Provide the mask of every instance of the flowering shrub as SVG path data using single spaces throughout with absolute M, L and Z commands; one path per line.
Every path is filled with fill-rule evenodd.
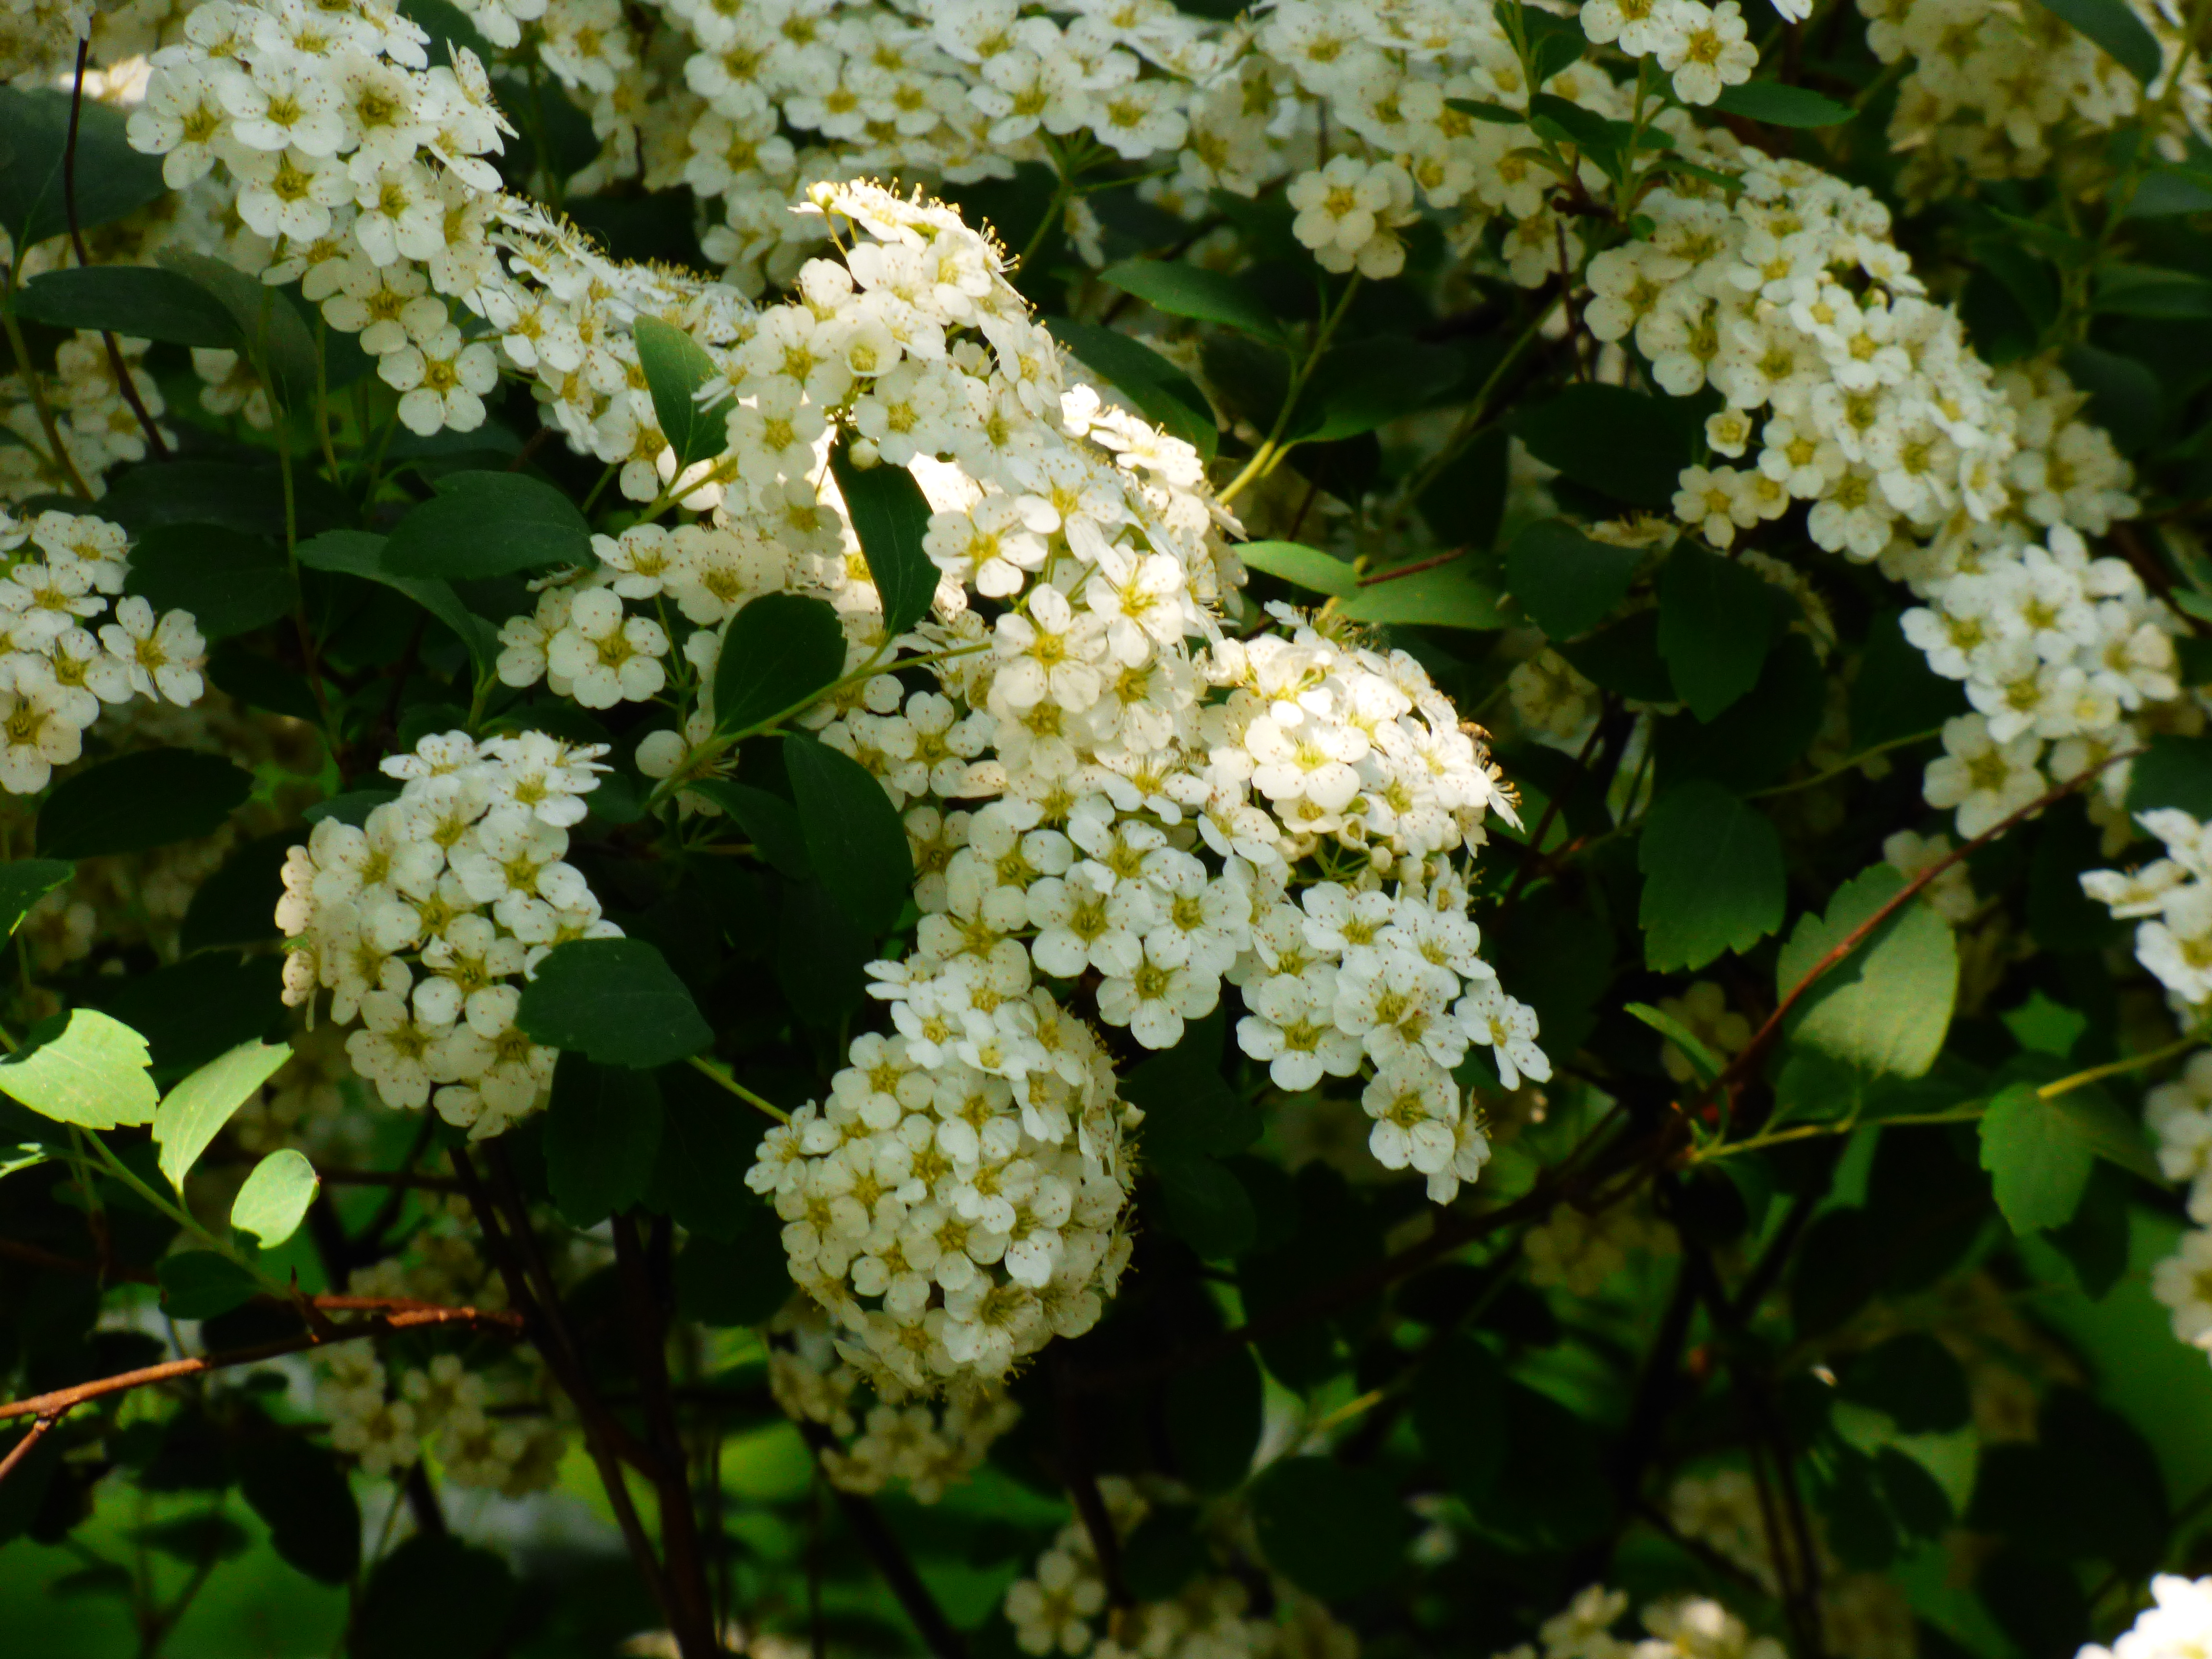
M 1607 1659 L 2194 1655 L 2212 1640 L 2201 1425 L 2212 1407 L 2212 569 L 2203 548 L 2212 252 L 2208 20 L 2166 2 L 1191 0 L 20 0 L 1 11 L 0 900 L 16 951 L 0 1015 L 0 1597 L 25 1650 L 94 1653 L 119 1611 L 142 1654 L 876 1653 L 1214 1659 L 1435 1652 Z

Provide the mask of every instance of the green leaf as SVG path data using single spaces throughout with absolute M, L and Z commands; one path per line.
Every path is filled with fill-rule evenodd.
M 1785 885 L 1781 840 L 1768 817 L 1717 784 L 1697 780 L 1666 791 L 1651 807 L 1638 845 L 1638 864 L 1645 877 L 1638 919 L 1645 936 L 1645 963 L 1655 970 L 1696 969 L 1730 951 L 1742 951 L 1780 927 L 1784 917 Z
M 241 1493 L 268 1528 L 277 1556 L 307 1577 L 325 1583 L 341 1585 L 349 1583 L 360 1564 L 362 1524 L 360 1510 L 345 1472 L 331 1451 L 296 1433 L 270 1433 L 240 1440 L 234 1453 Z
M 1914 1332 L 1892 1338 L 1853 1358 L 1843 1372 L 1841 1391 L 1845 1398 L 1888 1414 L 1902 1434 L 1941 1433 L 1963 1427 L 1972 1417 L 1968 1386 L 1960 1364 L 1937 1338 L 1924 1332 Z
M 1929 905 L 1916 902 L 1903 905 L 1845 960 L 1823 975 L 1791 1012 L 1788 1030 L 1790 1039 L 1872 1071 L 1917 1078 L 1933 1064 L 1948 1027 L 1957 986 L 1957 952 L 1951 929 Z M 1887 864 L 1870 867 L 1838 890 L 1823 917 L 1802 917 L 1779 954 L 1777 968 L 1778 996 L 1787 995 L 1817 963 L 1901 890 L 1905 878 Z
M 1687 1026 L 1660 1008 L 1639 1001 L 1626 1004 L 1624 1011 L 1668 1040 L 1684 1054 L 1700 1082 L 1709 1084 L 1724 1070 L 1723 1063 Z
M 886 635 L 896 637 L 927 616 L 939 580 L 939 571 L 922 547 L 933 510 L 908 468 L 882 464 L 865 470 L 852 465 L 846 445 L 841 444 L 831 452 L 832 469 L 884 608 Z
M 481 1659 L 501 1648 L 502 1634 L 515 1613 L 519 1589 L 505 1560 L 493 1551 L 464 1543 L 450 1534 L 418 1534 L 390 1553 L 372 1571 L 349 1649 L 352 1659 Z
M 0 917 L 6 918 L 6 933 L 11 936 L 34 904 L 46 894 L 72 878 L 75 866 L 66 861 L 50 859 L 20 859 L 0 866 Z
M 588 523 L 565 495 L 541 480 L 520 472 L 460 471 L 437 479 L 438 495 L 412 508 L 395 526 L 383 550 L 381 567 L 394 575 L 412 578 L 479 579 L 553 567 L 592 567 Z
M 684 330 L 651 316 L 640 315 L 633 325 L 633 337 L 649 390 L 659 429 L 675 452 L 678 471 L 720 454 L 726 446 L 727 413 L 735 398 L 726 393 L 712 405 L 702 404 L 696 394 L 721 374 L 710 355 Z
M 75 860 L 149 848 L 205 836 L 221 828 L 252 791 L 252 775 L 221 757 L 178 749 L 159 748 L 133 751 L 70 777 L 58 785 L 40 809 L 36 832 L 41 854 Z
M 1357 574 L 1350 563 L 1317 549 L 1288 541 L 1265 540 L 1237 544 L 1233 551 L 1249 566 L 1297 586 L 1342 599 L 1349 599 L 1359 592 Z
M 1098 274 L 1102 281 L 1169 314 L 1217 323 L 1270 343 L 1280 340 L 1282 331 L 1274 313 L 1255 290 L 1241 278 L 1189 264 L 1131 258 L 1109 266 Z
M 831 896 L 864 932 L 881 934 L 894 926 L 910 894 L 915 877 L 903 825 L 878 780 L 859 762 L 817 741 L 792 738 L 782 751 L 812 868 L 822 873 Z
M 1627 134 L 1625 124 L 1616 131 L 1616 123 L 1557 94 L 1538 92 L 1529 99 L 1529 123 L 1533 131 L 1554 143 L 1571 143 L 1584 150 L 1602 154 L 1623 149 Z
M 1644 556 L 1639 550 L 1616 547 L 1594 540 L 1562 520 L 1547 520 L 1529 523 L 1514 536 L 1504 554 L 1507 590 L 1544 632 L 1554 640 L 1571 638 L 1589 631 L 1607 617 L 1626 594 Z
M 92 1130 L 148 1124 L 154 1116 L 159 1096 L 148 1070 L 152 1060 L 147 1041 L 127 1025 L 97 1011 L 81 1008 L 71 1011 L 62 1033 L 27 1053 L 0 1064 L 0 1091 L 46 1118 Z
M 59 328 L 112 331 L 118 335 L 191 348 L 237 348 L 240 339 L 227 309 L 191 281 L 177 271 L 144 265 L 94 265 L 45 272 L 26 283 L 15 301 L 18 316 Z
M 842 676 L 847 658 L 846 637 L 836 611 L 826 600 L 786 592 L 768 593 L 749 602 L 727 625 L 714 678 L 716 728 L 726 734 L 757 726 L 796 705 L 804 705 Z
M 168 1255 L 155 1264 L 162 1310 L 175 1319 L 209 1319 L 238 1308 L 261 1292 L 261 1285 L 250 1273 L 229 1259 L 212 1250 L 195 1249 Z
M 1444 100 L 1447 107 L 1484 122 L 1498 125 L 1522 125 L 1525 118 L 1522 113 L 1497 103 L 1468 98 L 1454 97 Z
M 1480 1505 L 1488 1499 L 1507 1450 L 1504 1378 L 1498 1362 L 1484 1345 L 1460 1333 L 1441 1331 L 1434 1350 L 1422 1362 L 1413 1384 L 1411 1416 L 1422 1448 L 1437 1464 L 1455 1492 L 1470 1504 Z
M 1796 128 L 1818 128 L 1844 124 L 1854 118 L 1852 107 L 1805 88 L 1763 79 L 1723 87 L 1714 106 L 1723 112 L 1771 125 Z
M 1457 350 L 1401 334 L 1373 336 L 1328 352 L 1300 395 L 1297 413 L 1286 435 L 1300 442 L 1328 442 L 1355 436 L 1436 404 L 1462 381 L 1466 362 Z
M 1400 577 L 1369 577 L 1353 598 L 1339 605 L 1339 613 L 1349 620 L 1368 623 L 1418 625 L 1474 629 L 1497 629 L 1507 624 L 1494 590 L 1460 565 L 1446 565 Z
M 1210 1493 L 1227 1491 L 1243 1484 L 1262 1429 L 1263 1384 L 1258 1367 L 1248 1350 L 1241 1348 L 1218 1359 L 1175 1374 L 1165 1387 L 1163 1413 L 1168 1442 L 1180 1478 L 1198 1491 Z
M 191 1073 L 167 1094 L 153 1116 L 153 1139 L 160 1148 L 159 1168 L 180 1193 L 187 1172 L 239 1106 L 255 1093 L 291 1055 L 289 1044 L 267 1045 L 254 1042 L 240 1045 Z
M 732 1224 L 727 1239 L 694 1231 L 676 1263 L 676 1287 L 679 1312 L 706 1325 L 723 1328 L 760 1325 L 769 1320 L 790 1300 L 793 1292 L 787 1255 L 781 1240 L 781 1224 L 773 1209 L 748 1193 L 732 1189 L 720 1201 Z
M 262 372 L 263 383 L 282 405 L 294 409 L 311 408 L 317 392 L 321 356 L 308 324 L 289 295 L 216 258 L 171 246 L 156 255 L 161 266 L 188 281 L 228 313 L 235 333 L 228 345 L 241 349 Z
M 1152 1171 L 1158 1182 L 1162 1206 L 1161 1219 L 1167 1230 L 1206 1261 L 1231 1261 L 1251 1249 L 1258 1235 L 1257 1216 L 1248 1193 L 1233 1171 L 1214 1157 L 1194 1153 L 1157 1160 Z
M 1926 657 L 1902 635 L 1899 611 L 1889 610 L 1877 615 L 1869 627 L 1857 677 L 1850 691 L 1850 729 L 1854 744 L 1863 748 L 1923 732 L 1936 732 L 1947 719 L 1968 708 L 1960 684 L 1938 675 L 1927 666 Z
M 2046 9 L 2098 46 L 2146 88 L 2159 77 L 2162 64 L 2162 52 L 2157 38 L 2125 0 L 2038 0 Z
M 1559 654 L 1597 686 L 1638 701 L 1658 703 L 1674 702 L 1676 694 L 1658 647 L 1659 615 L 1656 608 L 1636 612 L 1578 642 L 1555 645 Z
M 647 1068 L 682 1060 L 707 1048 L 714 1038 L 687 989 L 654 946 L 639 939 L 613 938 L 573 941 L 558 945 L 542 960 L 520 999 L 515 1023 L 534 1042 L 584 1054 L 602 1065 Z
M 493 673 L 500 649 L 497 629 L 488 620 L 471 611 L 447 580 L 405 577 L 393 573 L 386 563 L 388 539 L 365 531 L 329 531 L 299 544 L 297 561 L 305 568 L 356 576 L 379 583 L 404 595 L 454 632 L 466 647 L 479 678 Z
M 296 827 L 244 843 L 194 892 L 182 926 L 179 945 L 185 956 L 216 947 L 244 945 L 275 940 L 282 936 L 273 915 L 283 892 L 282 872 L 290 848 L 306 839 Z
M 136 538 L 163 525 L 210 525 L 279 540 L 287 528 L 282 469 L 271 464 L 179 459 L 140 465 L 117 476 L 98 504 L 100 515 L 120 524 Z M 344 495 L 314 471 L 301 467 L 295 471 L 294 513 L 297 535 L 303 537 L 351 522 L 355 513 Z
M 759 854 L 780 872 L 795 880 L 809 880 L 815 875 L 795 805 L 770 791 L 724 779 L 705 779 L 687 785 L 685 788 L 719 806 L 752 842 Z
M 2140 1122 L 2100 1088 L 2078 1087 L 2054 1097 L 2047 1102 L 2069 1125 L 2077 1137 L 2098 1157 L 2161 1187 L 2167 1179 L 2146 1139 Z
M 560 1057 L 550 1094 L 543 1140 L 549 1185 L 556 1206 L 573 1225 L 587 1228 L 635 1206 L 647 1190 L 662 1135 L 665 1109 L 653 1073 L 623 1066 L 601 1066 L 572 1052 Z
M 2188 271 L 2108 263 L 2097 271 L 2094 309 L 2104 314 L 2161 319 L 2212 318 L 2212 281 Z
M 1217 453 L 1218 434 L 1215 418 L 1202 392 L 1181 369 L 1146 344 L 1115 329 L 1054 317 L 1047 319 L 1049 332 L 1080 362 L 1134 405 L 1146 418 L 1194 447 L 1204 460 L 1211 461 Z
M 1756 684 L 1774 631 L 1775 614 L 1767 582 L 1748 567 L 1686 541 L 1674 550 L 1660 574 L 1658 647 L 1677 694 L 1700 721 L 1711 721 Z
M 299 1227 L 319 1187 L 319 1179 L 307 1156 L 295 1148 L 283 1148 L 264 1156 L 247 1177 L 234 1201 L 229 1219 L 234 1229 L 254 1235 L 264 1249 L 273 1249 L 284 1243 Z
M 1654 508 L 1670 509 L 1681 471 L 1694 460 L 1698 416 L 1685 404 L 1612 386 L 1583 383 L 1570 386 L 1516 413 L 1510 424 L 1530 453 L 1576 482 L 1613 499 Z
M 2034 1083 L 2023 1081 L 2010 1085 L 1992 1100 L 1979 1122 L 1980 1164 L 1991 1175 L 1997 1206 L 2015 1234 L 2060 1226 L 2070 1220 L 2087 1184 L 2096 1154 L 2068 1116 L 2039 1097 Z
M 748 1229 L 765 1225 L 772 1241 L 780 1236 L 780 1221 L 767 1201 L 747 1204 L 737 1197 L 769 1123 L 764 1115 L 726 1091 L 717 1082 L 687 1066 L 667 1067 L 653 1074 L 661 1102 L 659 1146 L 642 1202 L 647 1208 L 665 1214 L 688 1232 L 731 1243 Z M 782 1277 L 781 1244 L 776 1244 L 779 1278 Z
M 2148 740 L 2147 752 L 2130 762 L 2126 805 L 2131 814 L 2167 807 L 2180 809 L 2201 819 L 2212 819 L 2212 738 L 2155 732 Z
M 147 530 L 131 549 L 126 591 L 143 596 L 157 610 L 182 609 L 190 611 L 200 632 L 210 641 L 252 631 L 290 613 L 296 600 L 296 589 L 282 548 L 274 541 L 210 526 L 172 524 Z
M 1329 1601 L 1379 1589 L 1401 1570 L 1413 1519 L 1381 1470 L 1350 1468 L 1320 1456 L 1285 1456 L 1267 1468 L 1251 1486 L 1251 1504 L 1258 1539 L 1269 1564 L 1301 1589 Z
M 44 88 L 34 90 L 0 88 L 0 227 L 8 233 L 17 260 L 34 244 L 66 232 L 68 222 L 64 191 L 64 164 L 72 100 L 69 92 Z M 75 204 L 79 228 L 88 231 L 112 222 L 160 198 L 166 191 L 160 159 L 139 154 L 129 144 L 124 112 L 88 97 L 81 104 L 74 167 Z

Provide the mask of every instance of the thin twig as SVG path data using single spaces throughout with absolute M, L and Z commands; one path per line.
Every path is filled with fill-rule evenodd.
M 58 1422 L 69 1407 L 64 1407 L 50 1413 L 41 1414 L 17 1443 L 0 1462 L 0 1482 L 4 1482 L 38 1443 Z
M 829 1483 L 846 1521 L 935 1659 L 968 1659 L 965 1640 L 951 1625 L 913 1565 L 904 1548 L 875 1506 L 864 1496 Z M 818 1461 L 836 1443 L 825 1427 L 817 1424 L 799 1421 L 796 1426 Z
M 80 228 L 75 192 L 75 164 L 83 86 L 88 53 L 88 33 L 78 40 L 70 116 L 63 159 L 64 204 L 70 240 L 81 267 L 92 264 Z M 119 392 L 137 418 L 156 459 L 167 461 L 172 453 L 136 388 L 115 333 L 101 330 L 101 338 Z

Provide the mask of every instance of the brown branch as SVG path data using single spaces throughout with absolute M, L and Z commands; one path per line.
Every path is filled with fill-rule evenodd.
M 327 1334 L 308 1329 L 295 1336 L 223 1352 L 173 1360 L 96 1379 L 0 1405 L 0 1421 L 21 1417 L 57 1415 L 87 1402 L 140 1388 L 230 1369 L 285 1354 L 356 1340 L 398 1334 L 404 1331 L 459 1325 L 519 1330 L 521 1322 L 512 1313 L 473 1308 L 414 1304 L 398 1307 L 358 1323 L 336 1327 Z M 339 1303 L 374 1299 L 333 1298 Z
M 1469 550 L 1460 548 L 1448 552 L 1392 568 L 1387 570 L 1358 578 L 1358 586 L 1364 587 L 1391 580 L 1451 563 L 1465 557 Z
M 41 1415 L 0 1462 L 0 1482 L 4 1482 L 43 1437 L 58 1422 L 67 1408 Z
M 81 267 L 92 264 L 80 228 L 75 191 L 76 155 L 88 46 L 88 33 L 78 40 L 70 115 L 63 160 L 64 209 L 70 240 Z M 137 418 L 156 459 L 167 461 L 172 453 L 136 388 L 115 333 L 103 330 L 100 336 L 119 392 Z
M 848 1525 L 935 1659 L 968 1659 L 965 1640 L 949 1621 L 910 1561 L 903 1547 L 873 1504 L 865 1496 L 843 1490 L 830 1480 L 830 1485 Z M 823 1425 L 799 1420 L 795 1425 L 819 1462 L 823 1452 L 835 1448 L 835 1439 Z

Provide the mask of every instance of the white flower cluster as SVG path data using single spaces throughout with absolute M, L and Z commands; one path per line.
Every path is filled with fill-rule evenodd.
M 487 1378 L 452 1353 L 437 1355 L 424 1367 L 405 1369 L 394 1386 L 385 1360 L 370 1343 L 336 1344 L 318 1352 L 317 1404 L 328 1419 L 332 1448 L 356 1459 L 362 1472 L 374 1477 L 403 1472 L 434 1447 L 442 1476 L 455 1486 L 490 1490 L 514 1498 L 551 1486 L 568 1441 L 561 1425 L 547 1419 L 532 1423 L 489 1414 L 492 1403 Z
M 2148 88 L 2083 34 L 2040 7 L 2015 8 L 1993 0 L 1859 0 L 1870 49 L 1885 64 L 1905 65 L 1888 131 L 1893 146 L 1907 158 L 1900 182 L 1914 199 L 1928 199 L 1960 178 L 1987 179 L 2044 177 L 2053 168 L 2053 142 L 2069 134 L 2098 134 L 2139 119 L 2149 123 L 2148 138 L 2177 160 L 2189 136 L 2212 128 L 2212 90 L 2200 56 L 2188 46 L 2186 10 L 2165 0 L 2127 0 L 2125 9 L 2145 27 L 2160 47 L 2164 67 Z
M 2212 1354 L 2212 1050 L 2201 1050 L 2191 1056 L 2179 1076 L 2146 1092 L 2143 1110 L 2144 1122 L 2154 1140 L 2160 1166 L 2169 1180 L 2190 1184 L 2185 1207 L 2194 1226 L 2182 1235 L 2173 1252 L 2154 1267 L 2151 1278 L 2152 1292 L 2169 1310 L 2175 1338 Z
M 46 407 L 42 412 L 34 388 L 18 368 L 0 377 L 0 426 L 13 441 L 0 446 L 0 501 L 18 501 L 37 494 L 76 494 L 79 481 L 97 495 L 105 474 L 117 465 L 144 459 L 147 449 L 145 429 L 118 387 L 112 364 L 100 335 L 80 331 L 58 343 L 52 372 L 38 376 Z M 148 342 L 126 337 L 117 342 L 132 386 L 149 416 L 158 421 L 167 407 L 160 386 L 140 366 Z M 33 251 L 33 270 L 47 264 L 46 245 Z M 174 433 L 158 426 L 165 443 L 174 443 Z M 49 414 L 55 425 L 50 436 L 45 420 Z M 0 234 L 0 252 L 7 248 L 7 237 Z
M 2212 1578 L 2190 1579 L 2175 1574 L 2157 1574 L 2150 1581 L 2154 1604 L 2142 1612 L 2129 1630 L 2118 1637 L 2109 1648 L 2090 1644 L 2081 1649 L 2076 1659 L 2189 1659 L 2212 1649 Z
M 1079 1520 L 1069 1523 L 1039 1558 L 1030 1577 L 1017 1580 L 1006 1591 L 1002 1606 L 1021 1650 L 1032 1656 L 1090 1656 L 1091 1659 L 1255 1659 L 1278 1650 L 1279 1626 L 1249 1615 L 1250 1594 L 1239 1578 L 1221 1571 L 1200 1571 L 1173 1600 L 1142 1603 L 1107 1618 L 1107 1588 L 1089 1532 Z M 1118 1537 L 1127 1538 L 1150 1511 L 1152 1506 L 1130 1482 L 1110 1475 L 1097 1483 L 1106 1514 Z
M 966 1481 L 988 1455 L 991 1446 L 1018 1420 L 1019 1410 L 997 1387 L 971 1384 L 951 1389 L 942 1400 L 915 1399 L 880 1379 L 872 1383 L 838 1355 L 828 1325 L 818 1310 L 802 1298 L 773 1321 L 768 1376 L 772 1395 L 787 1416 L 826 1427 L 840 1443 L 822 1453 L 823 1474 L 842 1490 L 872 1494 L 897 1482 L 920 1504 L 934 1504 L 951 1487 Z M 855 1418 L 855 1395 L 864 1389 L 874 1397 L 862 1418 Z
M 2080 878 L 2086 895 L 2110 908 L 2116 919 L 2139 921 L 2135 938 L 2136 957 L 2166 987 L 2177 1012 L 2192 1014 L 2212 1000 L 2212 829 L 2185 811 L 2167 807 L 2136 814 L 2136 821 L 2164 846 L 2166 854 L 2132 871 L 2106 870 L 2086 872 Z
M 1686 105 L 1712 105 L 1725 87 L 1748 82 L 1758 65 L 1759 49 L 1747 40 L 1748 28 L 1736 0 L 1721 0 L 1711 7 L 1700 0 L 1589 0 L 1577 15 L 1584 33 L 1594 43 L 1612 45 L 1630 58 L 1652 57 L 1669 76 L 1674 94 Z M 1798 21 L 1809 13 L 1811 0 L 1791 0 L 1778 8 Z
M 1631 1200 L 1589 1214 L 1568 1203 L 1557 1204 L 1542 1223 L 1530 1230 L 1524 1243 L 1531 1283 L 1540 1287 L 1559 1287 L 1579 1297 L 1595 1295 L 1613 1275 L 1626 1267 L 1632 1255 L 1676 1255 L 1681 1247 L 1674 1229 L 1639 1200 Z
M 47 510 L 26 523 L 0 508 L 0 789 L 19 795 L 45 789 L 55 768 L 79 759 L 83 732 L 99 719 L 103 708 L 139 697 L 189 705 L 202 696 L 204 643 L 191 613 L 174 610 L 158 615 L 143 596 L 121 597 L 128 573 L 127 538 L 121 526 L 94 517 Z
M 1664 1599 L 1644 1607 L 1639 1618 L 1649 1635 L 1639 1640 L 1625 1639 L 1612 1633 L 1630 1605 L 1627 1593 L 1594 1584 L 1585 1587 L 1565 1608 L 1540 1626 L 1537 1644 L 1525 1644 L 1493 1657 L 1497 1659 L 1786 1659 L 1786 1650 L 1773 1637 L 1756 1636 L 1721 1603 L 1706 1597 L 1681 1596 Z
M 583 795 L 597 787 L 599 747 L 573 747 L 534 731 L 477 742 L 456 731 L 421 739 L 413 753 L 386 758 L 382 770 L 403 782 L 398 799 L 374 805 L 360 828 L 325 817 L 287 857 L 276 920 L 288 940 L 283 994 L 288 1005 L 309 1005 L 326 989 L 334 1020 L 362 1022 L 346 1043 L 351 1063 L 388 1106 L 417 1110 L 434 1102 L 441 1117 L 479 1139 L 499 1133 L 543 1103 L 557 1054 L 532 1042 L 514 1024 L 520 981 L 557 943 L 617 934 L 581 874 L 565 861 L 568 829 L 586 816 Z

